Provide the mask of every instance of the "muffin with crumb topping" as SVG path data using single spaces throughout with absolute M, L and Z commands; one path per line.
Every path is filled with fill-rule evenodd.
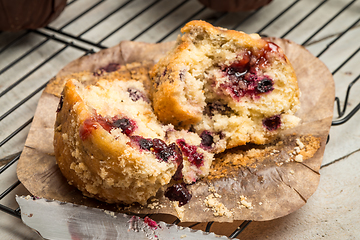
M 207 175 L 214 155 L 201 148 L 201 139 L 197 134 L 186 131 L 175 130 L 172 125 L 164 125 L 159 122 L 152 109 L 148 91 L 144 86 L 142 82 L 129 79 L 100 80 L 94 85 L 85 86 L 74 79 L 69 79 L 65 85 L 58 109 L 55 126 L 54 146 L 57 163 L 61 171 L 70 184 L 74 185 L 86 195 L 110 203 L 132 203 L 137 202 L 143 204 L 160 190 L 165 190 L 171 180 L 184 182 L 186 184 L 190 184 Z
M 226 149 L 249 143 L 264 144 L 282 129 L 292 128 L 298 124 L 300 119 L 293 114 L 299 109 L 300 103 L 299 98 L 300 94 L 294 69 L 280 47 L 273 43 L 265 40 L 256 34 L 249 34 L 217 27 L 203 21 L 191 21 L 182 28 L 183 35 L 178 38 L 176 46 L 152 68 L 150 75 L 154 85 L 154 91 L 152 96 L 154 111 L 160 121 L 166 124 L 172 124 L 179 129 L 187 129 L 196 133 L 202 138 L 202 144 L 213 152 L 221 152 Z

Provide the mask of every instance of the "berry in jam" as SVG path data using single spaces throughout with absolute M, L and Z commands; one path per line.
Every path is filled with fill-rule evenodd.
M 157 158 L 167 162 L 170 157 L 173 156 L 173 151 L 163 140 L 155 138 L 154 140 L 153 138 L 153 150 L 156 154 Z
M 261 74 L 263 68 L 269 63 L 268 56 L 270 52 L 278 51 L 278 47 L 274 44 L 269 42 L 265 48 L 261 50 L 254 52 L 248 50 L 243 52 L 241 55 L 241 60 L 238 60 L 227 66 L 222 66 L 221 68 L 224 74 L 227 76 L 228 80 L 220 85 L 223 88 L 234 98 L 239 100 L 242 96 L 248 95 L 252 97 L 256 97 L 260 94 L 272 91 L 274 83 L 272 79 L 267 76 Z
M 213 137 L 209 131 L 206 130 L 204 131 L 200 134 L 201 142 L 201 147 L 206 148 L 211 148 L 211 146 L 212 146 L 214 142 Z
M 126 118 L 123 118 L 119 119 L 114 119 L 112 126 L 115 128 L 119 128 L 123 131 L 121 132 L 129 136 L 135 129 L 135 127 L 134 123 L 130 120 Z
M 62 95 L 61 95 L 58 106 L 56 112 L 60 112 L 63 106 L 63 100 L 64 96 Z
M 140 136 L 131 136 L 132 141 L 137 143 L 140 148 L 140 149 L 150 151 L 154 153 L 157 158 L 158 159 L 162 161 L 168 162 L 169 160 L 170 159 L 176 163 L 178 167 L 182 164 L 182 155 L 180 150 L 175 143 L 174 143 L 167 145 L 163 140 L 155 138 L 154 139 L 148 138 L 144 138 Z
M 265 78 L 263 79 L 262 80 L 257 82 L 256 90 L 260 93 L 263 93 L 271 91 L 274 89 L 273 86 L 273 81 L 271 79 Z
M 152 140 L 150 139 L 140 138 L 139 140 L 139 144 L 141 149 L 150 151 L 151 149 L 151 147 L 152 149 L 154 145 Z
M 175 142 L 179 145 L 182 152 L 188 159 L 189 162 L 199 168 L 200 167 L 204 164 L 204 157 L 202 153 L 199 153 L 195 150 L 197 150 L 197 147 L 196 146 L 187 144 L 184 139 L 179 139 Z
M 276 115 L 271 117 L 270 117 L 263 120 L 263 125 L 267 130 L 271 131 L 276 130 L 280 127 L 281 123 L 281 120 L 280 115 Z
M 184 205 L 189 202 L 192 196 L 191 194 L 183 183 L 179 184 L 176 184 L 168 188 L 165 192 L 165 196 L 171 201 L 178 201 L 179 203 L 179 207 L 183 206 Z

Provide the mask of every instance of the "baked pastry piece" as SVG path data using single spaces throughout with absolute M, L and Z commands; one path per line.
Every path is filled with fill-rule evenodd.
M 203 145 L 207 146 L 210 151 L 221 152 L 228 148 L 249 143 L 262 144 L 266 142 L 281 129 L 291 128 L 297 125 L 300 119 L 293 115 L 299 107 L 299 98 L 300 94 L 294 70 L 281 49 L 276 45 L 261 38 L 256 34 L 246 34 L 242 32 L 215 27 L 208 23 L 201 21 L 191 21 L 181 29 L 183 35 L 178 38 L 176 46 L 154 66 L 151 72 L 151 77 L 154 84 L 153 102 L 154 110 L 160 121 L 167 124 L 171 123 L 177 128 L 189 129 L 199 134 L 203 140 Z
M 58 109 L 55 126 L 54 146 L 57 163 L 61 171 L 70 183 L 78 188 L 87 196 L 94 197 L 102 201 L 113 203 L 121 202 L 126 203 L 138 202 L 143 204 L 161 189 L 165 189 L 172 179 L 182 181 L 189 184 L 208 174 L 213 155 L 200 148 L 201 140 L 195 133 L 184 131 L 177 131 L 170 125 L 164 125 L 159 122 L 152 110 L 148 93 L 145 89 L 142 82 L 129 79 L 100 80 L 94 85 L 85 86 L 74 79 L 69 79 L 65 85 Z

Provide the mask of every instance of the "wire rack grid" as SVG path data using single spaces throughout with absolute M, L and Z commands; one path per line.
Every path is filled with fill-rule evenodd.
M 337 91 L 336 104 L 337 118 L 333 120 L 333 125 L 340 125 L 348 121 L 360 109 L 360 99 L 350 95 L 351 90 L 360 77 L 359 68 L 354 68 L 360 59 L 359 53 L 360 46 L 353 36 L 360 36 L 359 14 L 351 14 L 360 12 L 360 4 L 355 1 L 345 1 L 275 0 L 269 5 L 250 12 L 226 13 L 219 13 L 205 7 L 196 1 L 183 0 L 165 1 L 158 0 L 116 1 L 94 0 L 88 1 L 74 0 L 69 2 L 61 16 L 45 28 L 12 33 L 0 32 L 0 159 L 0 179 L 3 183 L 0 196 L 0 210 L 15 217 L 20 218 L 19 208 L 13 203 L 14 193 L 18 194 L 21 183 L 16 177 L 15 169 L 27 136 L 40 95 L 49 80 L 70 61 L 82 56 L 110 47 L 124 40 L 151 42 L 163 42 L 176 39 L 180 28 L 187 22 L 194 19 L 203 19 L 215 25 L 247 32 L 256 32 L 262 35 L 287 38 L 305 47 L 316 56 L 323 60 L 334 76 Z M 244 221 L 229 234 L 229 238 L 236 238 L 252 221 Z M 211 231 L 213 221 L 205 225 L 205 231 Z M 328 161 L 322 167 L 333 163 Z M 189 227 L 199 226 L 197 222 Z M 19 192 L 27 192 L 23 189 Z

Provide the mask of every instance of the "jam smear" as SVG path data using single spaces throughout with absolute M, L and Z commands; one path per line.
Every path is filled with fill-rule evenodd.
M 181 183 L 180 184 L 176 184 L 170 187 L 165 191 L 165 195 L 169 200 L 174 201 L 178 201 L 179 203 L 179 207 L 183 206 L 184 205 L 189 202 L 192 197 L 191 193 L 188 190 L 185 185 L 186 184 Z
M 207 149 L 212 147 L 210 146 L 212 146 L 214 142 L 213 137 L 209 131 L 206 130 L 204 131 L 200 134 L 201 142 L 201 147 Z
M 119 69 L 120 69 L 121 65 L 117 63 L 111 63 L 106 66 L 99 69 L 97 71 L 92 74 L 95 76 L 100 76 L 105 72 L 113 72 Z
M 267 118 L 262 121 L 263 125 L 267 130 L 272 131 L 276 130 L 280 127 L 281 123 L 281 119 L 280 115 L 277 115 Z
M 98 124 L 99 125 L 105 130 L 109 132 L 109 134 L 112 129 L 120 128 L 122 132 L 128 136 L 131 135 L 136 128 L 136 124 L 135 121 L 124 118 L 113 117 L 112 119 L 106 118 L 100 115 L 95 115 L 85 120 L 81 127 L 80 128 L 80 132 L 79 132 L 81 140 L 86 140 L 90 135 L 93 130 L 98 128 Z
M 81 126 L 80 125 L 79 133 L 81 140 L 85 140 L 91 135 L 92 131 L 98 128 L 98 125 L 96 121 L 95 121 L 91 118 L 88 119 L 87 118 Z
M 175 142 L 179 145 L 182 152 L 188 159 L 189 162 L 199 168 L 200 167 L 204 164 L 204 157 L 202 153 L 199 153 L 195 150 L 197 150 L 197 147 L 196 146 L 187 144 L 184 139 L 179 139 Z

